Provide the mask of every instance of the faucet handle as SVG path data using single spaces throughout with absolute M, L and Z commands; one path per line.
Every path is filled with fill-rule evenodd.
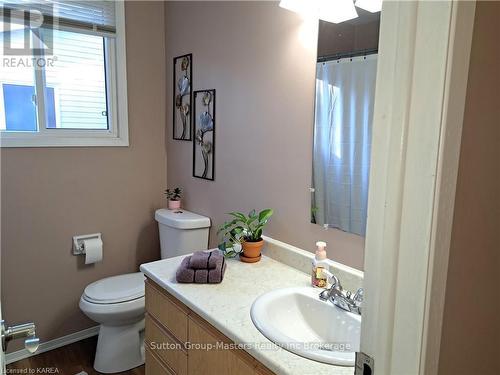
M 341 291 L 342 289 L 342 288 L 341 284 L 339 280 L 335 275 L 331 274 L 331 278 L 329 278 L 329 280 L 331 284 L 331 288 L 335 288 Z
M 342 287 L 338 278 L 330 272 L 327 270 L 323 269 L 322 271 L 323 275 L 327 277 L 328 281 L 331 285 L 330 288 L 328 288 L 324 290 L 320 293 L 319 298 L 324 301 L 332 299 L 333 295 L 336 293 L 342 293 Z
M 364 299 L 364 290 L 363 288 L 359 288 L 354 295 L 352 299 L 355 303 L 360 304 Z

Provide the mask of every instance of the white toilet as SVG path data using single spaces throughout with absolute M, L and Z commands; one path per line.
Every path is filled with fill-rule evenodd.
M 144 313 L 145 309 L 144 288 L 144 275 L 140 272 L 105 278 L 92 283 L 86 287 L 81 297 L 79 305 L 81 310 L 91 319 L 100 324 L 100 328 L 94 364 L 95 371 L 105 373 L 112 373 L 124 371 L 138 366 L 144 363 Z M 184 210 L 176 210 L 158 209 L 154 217 L 158 221 L 162 259 L 190 253 L 194 251 L 207 249 L 210 223 L 209 218 Z

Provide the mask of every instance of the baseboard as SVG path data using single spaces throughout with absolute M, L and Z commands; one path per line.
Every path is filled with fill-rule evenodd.
M 77 332 L 58 338 L 45 342 L 41 343 L 37 351 L 33 354 L 24 349 L 9 353 L 5 355 L 6 364 L 8 364 L 36 355 L 82 340 L 96 335 L 99 333 L 99 326 L 95 326 L 90 328 Z

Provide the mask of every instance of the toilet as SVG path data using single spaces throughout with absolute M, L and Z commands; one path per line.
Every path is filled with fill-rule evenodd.
M 144 364 L 144 316 L 145 308 L 144 285 L 144 275 L 140 272 L 109 277 L 93 282 L 86 287 L 80 299 L 79 306 L 83 313 L 100 325 L 94 365 L 95 370 L 102 373 L 113 373 L 125 371 Z M 158 223 L 162 259 L 188 254 L 194 251 L 207 249 L 210 224 L 210 218 L 184 210 L 174 210 L 160 209 L 155 212 L 155 218 Z

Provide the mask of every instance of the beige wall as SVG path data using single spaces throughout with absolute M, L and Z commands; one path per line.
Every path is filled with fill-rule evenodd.
M 137 271 L 140 263 L 160 258 L 156 223 L 153 218 L 154 210 L 163 204 L 162 191 L 166 183 L 165 118 L 165 87 L 164 4 L 159 2 L 126 3 L 127 58 L 130 147 L 1 149 L 1 191 L 2 299 L 3 317 L 10 323 L 35 320 L 42 341 L 59 337 L 95 325 L 81 313 L 78 307 L 79 298 L 86 285 L 100 278 L 117 274 Z M 92 266 L 84 266 L 82 257 L 71 256 L 72 235 L 102 232 L 104 245 L 104 261 Z
M 446 295 L 439 368 L 439 375 L 468 375 L 473 374 L 490 375 L 499 374 L 497 361 L 500 354 L 500 278 L 499 235 L 500 225 L 500 51 L 498 40 L 500 33 L 500 2 L 480 2 L 477 4 L 472 47 L 459 169 Z
M 216 179 L 213 183 L 192 177 L 192 143 L 183 141 L 172 141 L 171 119 L 167 116 L 168 132 L 168 178 L 170 186 L 178 185 L 185 189 L 186 208 L 210 216 L 214 224 L 211 233 L 211 245 L 216 246 L 215 227 L 223 222 L 227 211 L 271 207 L 276 211 L 266 233 L 275 238 L 308 250 L 314 250 L 316 240 L 327 240 L 329 257 L 354 267 L 362 268 L 364 240 L 360 237 L 336 230 L 325 230 L 310 223 L 310 194 L 308 190 L 311 179 L 313 114 L 317 36 L 317 23 L 304 23 L 296 14 L 278 7 L 277 2 L 167 2 L 166 7 L 167 78 L 167 111 L 172 112 L 172 60 L 174 56 L 193 52 L 194 89 L 216 88 L 217 92 L 216 127 Z

